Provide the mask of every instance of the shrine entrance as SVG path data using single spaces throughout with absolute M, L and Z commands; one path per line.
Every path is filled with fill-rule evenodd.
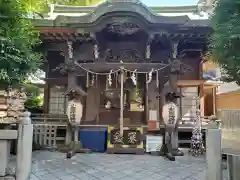
M 96 124 L 105 125 L 118 125 L 122 128 L 131 126 L 139 127 L 148 124 L 149 116 L 149 108 L 150 104 L 154 104 L 155 112 L 158 108 L 156 106 L 158 99 L 156 99 L 159 87 L 158 72 L 165 67 L 168 67 L 168 64 L 157 62 L 150 62 L 151 55 L 155 55 L 155 50 L 151 51 L 151 46 L 153 47 L 162 44 L 157 41 L 153 43 L 154 36 L 151 36 L 145 29 L 145 24 L 136 18 L 123 19 L 119 17 L 111 21 L 107 18 L 98 23 L 100 27 L 94 29 L 95 33 L 94 58 L 98 60 L 93 63 L 87 63 L 80 58 L 82 57 L 76 57 L 78 67 L 79 67 L 87 73 L 86 77 L 87 91 L 88 95 L 86 99 L 86 117 L 84 122 L 88 124 L 90 119 L 96 119 Z M 149 98 L 149 87 L 151 87 L 151 101 Z
M 113 70 L 108 70 L 97 72 L 93 75 L 93 67 L 91 70 L 92 73 L 88 72 L 87 79 L 88 89 L 87 87 L 86 108 L 86 120 L 85 122 L 89 123 L 88 119 L 96 117 L 96 123 L 101 125 L 120 125 L 128 127 L 131 126 L 138 126 L 147 125 L 149 108 L 156 108 L 157 102 L 158 101 L 156 98 L 157 94 L 156 87 L 157 89 L 156 76 L 157 72 L 153 70 L 147 71 L 141 71 L 140 67 L 134 67 L 132 71 L 127 64 L 122 64 L 120 63 L 116 65 L 120 68 L 113 68 Z M 112 66 L 114 64 L 108 64 L 108 66 Z M 83 67 L 87 69 L 87 64 Z M 78 65 L 81 67 L 84 65 L 80 64 Z M 93 113 L 99 113 L 96 115 Z

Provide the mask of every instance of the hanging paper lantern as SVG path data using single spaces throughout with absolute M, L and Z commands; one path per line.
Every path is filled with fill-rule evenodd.
M 112 82 L 112 69 L 108 75 L 108 83 L 111 88 Z
M 153 69 L 148 73 L 148 79 L 146 83 L 148 84 L 152 81 L 152 77 Z
M 131 78 L 134 85 L 136 86 L 137 85 L 136 72 L 138 70 L 135 70 L 132 74 Z
M 72 42 L 70 41 L 67 42 L 68 49 L 68 53 L 69 59 L 72 59 L 73 57 L 73 53 Z
M 93 73 L 92 78 L 91 85 L 94 86 L 95 82 L 95 75 Z

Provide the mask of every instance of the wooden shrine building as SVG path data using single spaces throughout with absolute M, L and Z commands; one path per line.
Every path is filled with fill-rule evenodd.
M 71 86 L 76 86 L 88 94 L 82 98 L 84 105 L 82 123 L 86 125 L 115 125 L 119 124 L 119 119 L 123 117 L 123 122 L 124 126 L 134 126 L 147 125 L 149 120 L 161 120 L 160 113 L 161 105 L 160 100 L 156 98 L 161 92 L 168 82 L 169 78 L 169 64 L 173 56 L 179 57 L 183 66 L 187 67 L 185 72 L 181 76 L 178 82 L 179 90 L 184 96 L 179 101 L 182 116 L 187 114 L 192 104 L 193 99 L 201 98 L 203 92 L 202 67 L 202 55 L 206 49 L 207 43 L 207 38 L 211 31 L 210 27 L 207 20 L 192 20 L 187 16 L 161 16 L 156 13 L 156 8 L 152 9 L 147 7 L 138 1 L 112 1 L 114 0 L 103 3 L 96 7 L 76 7 L 55 5 L 47 18 L 34 20 L 35 26 L 40 32 L 42 42 L 41 50 L 45 55 L 44 70 L 46 73 L 46 83 L 44 89 L 44 113 L 47 114 L 57 115 L 66 113 L 67 99 L 63 94 Z M 123 92 L 121 93 L 121 86 L 123 86 Z M 121 107 L 123 111 L 121 115 L 120 111 Z

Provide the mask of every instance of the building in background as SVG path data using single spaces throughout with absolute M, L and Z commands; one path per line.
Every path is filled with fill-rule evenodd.
M 234 82 L 226 83 L 228 82 L 222 82 L 221 79 L 221 72 L 220 67 L 216 64 L 210 61 L 204 63 L 203 68 L 203 78 L 206 80 L 205 85 L 205 93 L 206 97 L 205 98 L 207 106 L 205 108 L 209 110 L 205 110 L 209 116 L 209 114 L 211 114 L 211 104 L 216 104 L 214 105 L 216 109 L 240 109 L 240 86 L 238 85 Z M 211 103 L 214 102 L 216 103 Z

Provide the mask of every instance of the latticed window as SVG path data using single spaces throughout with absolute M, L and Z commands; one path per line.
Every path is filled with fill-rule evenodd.
M 198 99 L 198 87 L 182 87 L 181 90 L 181 92 L 184 97 L 181 98 L 181 103 L 179 103 L 181 108 L 183 119 L 183 120 L 187 121 L 191 119 L 191 112 L 194 108 L 195 109 L 200 107 L 196 107 Z
M 65 91 L 65 87 L 63 86 L 59 87 L 61 86 L 54 86 L 56 87 L 52 87 L 50 88 L 49 105 L 49 113 L 52 114 L 64 114 L 66 113 L 67 103 L 67 96 L 66 98 L 63 94 Z

